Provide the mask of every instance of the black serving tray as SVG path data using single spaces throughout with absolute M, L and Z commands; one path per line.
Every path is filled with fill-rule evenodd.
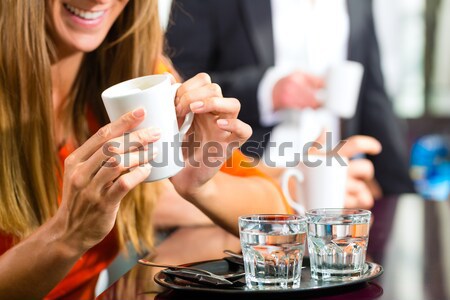
M 155 275 L 154 280 L 162 286 L 177 291 L 181 291 L 201 293 L 236 294 L 246 295 L 257 294 L 293 294 L 310 293 L 314 291 L 326 290 L 345 287 L 370 281 L 380 276 L 383 272 L 383 268 L 378 264 L 371 262 L 366 262 L 363 275 L 357 277 L 353 277 L 340 281 L 319 281 L 311 278 L 309 261 L 309 257 L 305 257 L 303 260 L 304 269 L 302 269 L 300 288 L 292 289 L 280 289 L 260 290 L 250 289 L 246 286 L 226 287 L 216 287 L 206 286 L 190 282 L 185 280 L 170 276 L 161 271 Z M 224 258 L 223 259 L 192 263 L 183 265 L 203 269 L 219 275 L 223 275 L 232 273 L 243 272 L 243 266 L 238 264 L 233 263 Z M 241 279 L 244 284 L 246 279 Z

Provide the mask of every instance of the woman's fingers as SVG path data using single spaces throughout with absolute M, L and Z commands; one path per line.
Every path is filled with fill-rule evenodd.
M 359 208 L 358 201 L 357 197 L 352 194 L 347 194 L 345 199 L 345 203 L 344 204 L 345 208 Z
M 220 86 L 214 83 L 211 83 L 211 79 L 208 74 L 204 73 L 200 73 L 182 84 L 177 92 L 177 96 L 175 101 L 176 107 L 176 112 L 178 117 L 182 117 L 186 115 L 190 110 L 190 104 L 196 102 L 203 101 L 209 98 L 216 97 L 222 97 L 222 92 Z
M 135 168 L 129 172 L 122 175 L 116 180 L 110 184 L 110 187 L 106 186 L 106 198 L 121 199 L 132 189 L 135 187 L 149 176 L 151 172 L 151 165 L 147 163 L 147 164 L 142 165 Z
M 228 139 L 229 142 L 238 142 L 240 147 L 252 134 L 252 129 L 249 125 L 238 119 L 218 119 L 217 122 L 218 127 L 223 130 L 231 133 L 229 138 Z
M 206 73 L 200 73 L 187 80 L 182 84 L 178 90 L 177 94 L 179 95 L 183 95 L 187 92 L 194 89 L 199 88 L 205 85 L 210 84 L 211 84 L 211 77 Z
M 366 154 L 375 155 L 381 153 L 382 147 L 379 141 L 372 137 L 368 136 L 359 135 L 355 135 L 348 138 L 342 147 L 337 152 L 342 156 L 348 157 L 350 158 L 356 155 L 361 154 Z
M 150 144 L 160 139 L 160 130 L 156 128 L 144 128 L 111 140 L 107 142 L 90 157 L 84 162 L 82 167 L 85 174 L 95 174 L 104 162 L 115 156 L 126 153 L 144 149 L 151 149 L 143 152 L 151 152 L 155 150 Z
M 349 166 L 348 171 L 349 177 L 352 177 L 359 178 L 363 180 L 371 180 L 374 176 L 374 168 L 372 162 L 367 159 L 354 159 L 349 162 Z
M 141 123 L 144 119 L 146 113 L 144 108 L 139 108 L 130 113 L 125 114 L 117 120 L 104 126 L 99 130 L 81 146 L 71 154 L 71 160 L 77 160 L 78 162 L 82 162 L 86 160 L 94 154 L 103 144 L 112 139 L 122 135 L 126 132 L 130 131 Z
M 373 206 L 374 200 L 372 195 L 368 187 L 364 181 L 349 177 L 347 181 L 346 187 L 347 195 L 346 203 L 346 207 L 355 208 L 370 208 Z
M 371 181 L 374 175 L 374 171 L 373 164 L 369 160 L 365 159 L 358 159 L 350 161 L 348 171 L 348 178 L 346 186 L 347 194 L 346 205 L 351 205 L 350 207 L 368 208 L 372 207 L 374 202 L 374 198 L 367 184 L 367 182 Z
M 190 109 L 195 113 L 210 113 L 218 115 L 222 118 L 228 119 L 229 118 L 236 118 L 239 112 L 241 107 L 240 103 L 237 99 L 233 98 L 210 97 L 201 101 L 197 101 L 190 104 Z
M 153 160 L 157 153 L 157 152 L 150 153 L 149 151 L 141 150 L 140 151 L 136 151 L 118 155 L 112 157 L 102 165 L 102 166 L 91 180 L 92 185 L 99 191 L 103 190 L 106 186 L 106 188 L 121 175 L 128 172 L 134 168 L 141 166 Z

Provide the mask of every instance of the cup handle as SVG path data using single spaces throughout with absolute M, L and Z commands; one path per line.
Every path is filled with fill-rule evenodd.
M 179 130 L 180 140 L 181 141 L 183 141 L 185 135 L 190 128 L 192 124 L 194 118 L 194 114 L 193 112 L 189 112 L 185 117 L 185 119 Z M 181 85 L 181 83 L 174 83 L 176 84 L 172 84 L 171 89 L 172 94 L 172 98 L 174 99 L 177 91 L 178 89 Z
M 282 189 L 285 196 L 287 200 L 289 205 L 298 212 L 303 215 L 305 214 L 305 207 L 292 199 L 292 198 L 289 191 L 289 185 L 288 185 L 290 177 L 295 177 L 300 183 L 304 181 L 304 177 L 302 172 L 298 170 L 293 168 L 289 168 L 282 174 L 281 181 Z

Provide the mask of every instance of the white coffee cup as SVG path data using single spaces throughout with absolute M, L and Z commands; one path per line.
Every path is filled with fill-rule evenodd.
M 316 97 L 321 103 L 322 101 L 324 107 L 341 118 L 350 118 L 354 116 L 358 101 L 360 89 L 364 71 L 364 67 L 360 63 L 352 61 L 346 61 L 331 66 L 325 75 L 325 88 L 317 93 Z
M 174 101 L 177 90 L 181 84 L 171 84 L 170 75 L 165 74 L 163 75 L 153 75 L 136 78 L 114 85 L 104 91 L 101 96 L 108 115 L 111 121 L 116 120 L 126 113 L 142 107 L 146 110 L 146 116 L 144 121 L 137 127 L 134 130 L 151 127 L 155 127 L 161 129 L 161 134 L 160 139 L 152 144 L 150 148 L 155 146 L 159 154 L 150 162 L 153 167 L 150 175 L 145 181 L 150 182 L 168 178 L 173 176 L 183 169 L 184 163 L 181 146 L 184 136 L 191 126 L 194 116 L 190 112 L 179 130 L 178 125 Z
M 343 208 L 345 199 L 348 164 L 348 160 L 343 158 L 345 165 L 335 159 L 328 163 L 325 155 L 309 155 L 304 157 L 297 167 L 289 168 L 284 171 L 281 178 L 281 184 L 283 192 L 290 206 L 299 214 L 303 214 L 308 210 L 318 208 Z M 296 199 L 292 199 L 289 189 L 289 180 L 294 177 L 299 183 L 296 189 Z

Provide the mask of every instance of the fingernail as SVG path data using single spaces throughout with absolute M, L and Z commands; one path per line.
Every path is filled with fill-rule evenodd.
M 230 123 L 228 121 L 223 119 L 219 119 L 218 121 L 217 119 L 217 124 L 220 126 L 226 126 Z
M 190 104 L 191 111 L 192 110 L 198 109 L 204 106 L 204 102 L 200 101 L 196 101 L 198 102 L 194 102 Z
M 136 118 L 142 118 L 145 114 L 145 109 L 143 108 L 137 108 L 139 109 L 135 109 L 132 113 L 132 115 Z

